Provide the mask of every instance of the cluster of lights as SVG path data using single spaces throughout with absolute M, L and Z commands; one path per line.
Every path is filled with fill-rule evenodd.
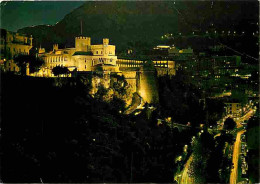
M 229 36 L 230 35 L 233 33 L 233 35 L 244 35 L 245 33 L 246 32 L 242 31 L 241 34 L 237 33 L 237 31 L 229 31 L 231 30 L 227 31 L 226 32 Z M 173 34 L 168 33 L 160 37 L 163 39 L 166 38 L 172 38 L 173 36 Z M 259 32 L 257 31 L 252 33 L 253 36 L 258 35 Z M 214 31 L 213 33 L 216 34 L 219 32 L 215 30 Z M 177 34 L 177 35 L 181 36 L 182 34 L 181 32 Z M 225 32 L 225 31 L 221 31 L 220 33 L 225 34 Z M 209 31 L 206 31 L 205 34 L 209 34 Z M 193 30 L 192 34 L 195 35 L 195 33 Z

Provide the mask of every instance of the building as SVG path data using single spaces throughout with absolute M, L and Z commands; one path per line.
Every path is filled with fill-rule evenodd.
M 223 104 L 225 104 L 226 114 L 229 115 L 233 116 L 234 117 L 238 117 L 242 115 L 243 111 L 241 103 L 234 101 L 229 101 L 225 103 Z
M 130 59 L 118 59 L 115 53 L 116 49 L 115 45 L 109 45 L 109 38 L 104 38 L 102 44 L 91 45 L 91 37 L 80 36 L 75 38 L 75 48 L 59 48 L 58 44 L 54 44 L 52 51 L 48 52 L 43 48 L 35 48 L 36 52 L 36 56 L 44 60 L 44 64 L 38 72 L 32 73 L 29 74 L 29 66 L 27 65 L 26 74 L 31 76 L 44 77 L 54 77 L 53 68 L 59 66 L 68 68 L 71 73 L 82 75 L 93 73 L 102 74 L 100 80 L 92 81 L 95 86 L 102 85 L 97 81 L 107 81 L 105 87 L 109 87 L 110 79 L 110 74 L 123 75 L 133 92 L 137 92 L 142 96 L 143 102 L 154 103 L 158 101 L 158 97 L 156 80 L 155 76 L 171 75 L 175 75 L 175 61 L 163 60 L 145 61 Z M 1 49 L 2 53 L 1 58 L 3 68 L 8 71 L 14 71 L 18 72 L 20 70 L 13 61 L 14 57 L 19 54 L 29 54 L 30 50 L 32 47 L 32 37 L 29 38 L 23 35 L 6 31 L 1 38 Z
M 44 66 L 42 67 L 40 71 L 32 75 L 47 77 L 54 77 L 52 70 L 53 68 L 58 66 L 67 67 L 70 71 L 74 71 L 78 74 L 99 73 L 103 75 L 102 80 L 92 81 L 93 86 L 99 86 L 98 81 L 102 81 L 107 84 L 105 87 L 109 87 L 109 74 L 123 75 L 133 92 L 138 92 L 142 97 L 144 101 L 149 103 L 158 101 L 158 96 L 156 88 L 155 75 L 159 76 L 168 75 L 175 75 L 175 62 L 166 60 L 155 60 L 150 63 L 153 67 L 147 67 L 148 61 L 130 59 L 122 58 L 118 59 L 115 53 L 117 48 L 113 45 L 109 45 L 109 38 L 104 38 L 102 44 L 92 45 L 90 37 L 85 37 L 81 36 L 75 38 L 75 48 L 68 48 L 60 49 L 57 44 L 53 44 L 53 50 L 47 53 L 44 48 L 39 48 L 37 53 L 45 62 Z
M 30 50 L 32 47 L 32 40 L 33 40 L 32 36 L 28 37 L 24 35 L 17 33 L 8 31 L 4 29 L 1 29 L 1 41 L 0 45 L 1 53 L 0 64 L 1 62 L 1 68 L 5 71 L 19 72 L 20 70 L 18 66 L 14 63 L 13 58 L 18 55 L 21 54 L 25 55 L 29 55 Z
M 39 57 L 42 57 L 45 62 L 45 64 L 42 68 L 37 75 L 40 76 L 44 76 L 49 77 L 53 76 L 52 69 L 57 66 L 61 66 L 66 67 L 71 71 L 75 70 L 83 72 L 88 72 L 97 70 L 101 69 L 103 71 L 119 72 L 118 67 L 116 63 L 117 59 L 117 56 L 115 56 L 115 45 L 109 45 L 109 39 L 104 38 L 102 44 L 95 45 L 91 45 L 91 38 L 85 37 L 80 36 L 75 38 L 75 48 L 71 48 L 59 49 L 58 44 L 54 44 L 52 52 L 45 52 L 45 49 L 41 48 L 39 49 L 38 54 Z
M 190 47 L 187 49 L 177 49 L 179 48 L 172 46 L 174 47 L 170 47 L 168 50 L 169 57 L 177 57 L 185 59 L 186 57 L 190 57 L 193 56 L 193 49 L 190 48 Z

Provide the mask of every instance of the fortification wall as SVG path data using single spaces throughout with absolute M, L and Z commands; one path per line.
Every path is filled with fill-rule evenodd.
M 154 67 L 147 67 L 145 66 L 141 68 L 139 76 L 139 81 L 140 83 L 138 91 L 140 96 L 142 97 L 144 102 L 151 103 L 158 103 L 159 101 L 158 88 L 156 75 L 156 71 Z
M 126 78 L 125 79 L 129 85 L 131 89 L 132 93 L 137 92 L 137 79 L 138 81 L 137 76 L 137 72 L 135 71 L 129 71 L 125 70 L 127 71 L 122 71 L 122 75 Z

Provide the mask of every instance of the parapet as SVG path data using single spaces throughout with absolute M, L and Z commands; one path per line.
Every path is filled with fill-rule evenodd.
M 75 37 L 76 40 L 80 40 L 78 39 L 82 40 L 86 40 L 90 39 L 90 37 L 78 36 L 80 37 Z

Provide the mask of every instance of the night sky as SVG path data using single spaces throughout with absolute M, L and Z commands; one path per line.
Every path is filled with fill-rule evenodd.
M 19 29 L 30 26 L 47 24 L 52 25 L 56 24 L 58 21 L 62 20 L 64 16 L 83 4 L 85 1 L 48 1 L 43 2 L 39 1 L 37 3 L 34 1 L 8 2 L 4 1 L 1 4 L 1 27 L 10 31 L 16 31 Z M 195 1 L 185 2 L 176 1 L 176 7 L 180 8 L 181 13 L 181 17 L 184 16 L 187 21 L 198 25 L 202 23 L 204 25 L 210 24 L 211 16 L 215 17 L 214 22 L 218 23 L 219 20 L 221 25 L 227 20 L 226 25 L 232 26 L 231 22 L 233 19 L 233 24 L 239 23 L 242 19 L 247 21 L 258 17 L 257 6 L 258 4 L 256 0 L 255 3 L 245 1 L 241 1 L 231 2 L 227 1 L 222 3 L 218 2 L 212 3 L 214 2 L 208 1 L 205 2 L 201 1 L 199 3 Z M 228 19 L 223 19 L 223 17 L 228 17 Z M 203 18 L 204 22 L 200 20 Z
M 36 3 L 32 1 L 14 2 L 4 2 L 4 0 L 1 4 L 1 24 L 0 22 L 1 27 L 10 31 L 16 31 L 21 28 L 29 26 L 47 24 L 51 25 L 55 24 L 63 18 L 67 14 L 84 3 L 84 1 L 65 1 L 67 2 L 55 1 L 57 2 L 52 1 L 38 2 Z

